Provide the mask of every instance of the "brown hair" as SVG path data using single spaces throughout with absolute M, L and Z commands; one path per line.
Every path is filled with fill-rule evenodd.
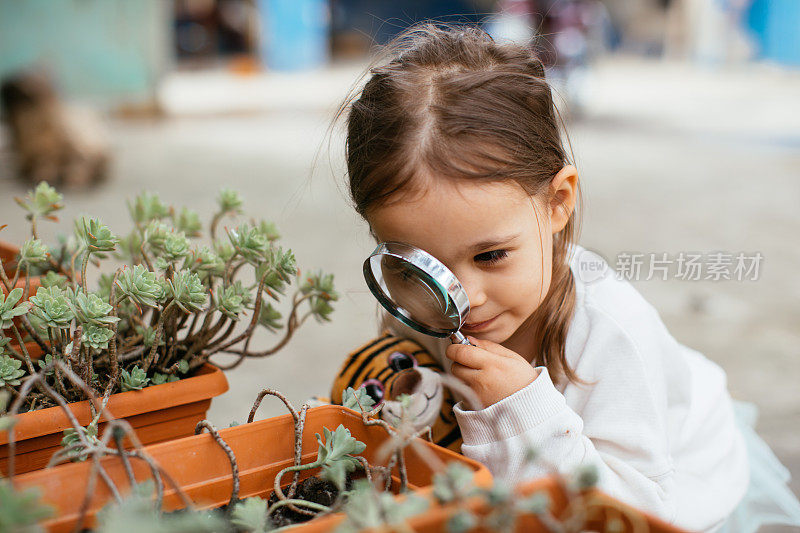
M 370 70 L 371 75 L 361 91 L 342 107 L 340 114 L 348 107 L 346 155 L 350 194 L 356 210 L 366 219 L 369 210 L 395 200 L 398 194 L 425 188 L 419 181 L 420 170 L 452 179 L 513 180 L 529 194 L 543 199 L 549 204 L 553 196 L 549 183 L 568 161 L 561 139 L 561 123 L 542 64 L 530 48 L 519 44 L 494 42 L 486 33 L 475 27 L 424 23 L 411 28 L 388 46 L 383 63 Z M 552 280 L 547 296 L 531 318 L 542 351 L 533 362 L 547 367 L 554 380 L 564 376 L 571 381 L 581 382 L 567 364 L 565 352 L 566 335 L 575 304 L 575 284 L 569 265 L 570 244 L 577 239 L 576 215 L 574 211 L 563 230 L 554 235 Z

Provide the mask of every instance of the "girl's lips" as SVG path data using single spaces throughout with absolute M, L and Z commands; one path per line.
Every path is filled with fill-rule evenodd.
M 496 319 L 500 315 L 498 315 L 490 319 L 482 322 L 474 323 L 467 323 L 463 325 L 462 329 L 470 332 L 479 331 L 485 329 L 491 325 Z

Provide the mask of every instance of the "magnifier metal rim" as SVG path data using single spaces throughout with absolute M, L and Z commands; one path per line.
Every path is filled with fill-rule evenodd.
M 379 244 L 365 261 L 363 267 L 365 279 L 371 291 L 386 310 L 403 322 L 419 332 L 435 336 L 446 337 L 459 330 L 464 323 L 469 312 L 470 306 L 467 294 L 454 274 L 443 264 L 430 254 L 421 249 L 404 243 L 388 241 Z M 405 261 L 431 276 L 436 283 L 445 288 L 447 296 L 454 305 L 459 314 L 459 322 L 458 327 L 451 329 L 432 328 L 422 324 L 407 316 L 402 314 L 392 301 L 386 297 L 382 288 L 373 274 L 371 266 L 371 258 L 380 255 L 389 255 Z

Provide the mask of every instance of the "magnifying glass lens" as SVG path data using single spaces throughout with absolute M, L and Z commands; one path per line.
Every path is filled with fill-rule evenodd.
M 377 255 L 370 259 L 373 274 L 388 299 L 393 302 L 400 314 L 434 331 L 458 330 L 460 324 L 460 316 L 458 310 L 452 303 L 446 289 L 437 283 L 431 275 L 403 259 L 390 255 Z

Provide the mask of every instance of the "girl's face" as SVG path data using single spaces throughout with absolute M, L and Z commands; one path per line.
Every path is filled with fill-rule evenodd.
M 468 295 L 471 309 L 461 332 L 480 338 L 503 344 L 517 344 L 515 334 L 523 335 L 529 326 L 526 321 L 542 302 L 550 286 L 552 267 L 552 237 L 550 216 L 540 201 L 530 196 L 515 182 L 498 182 L 485 183 L 444 180 L 428 180 L 424 194 L 399 197 L 394 201 L 370 211 L 366 217 L 379 241 L 398 241 L 416 246 L 431 254 L 447 266 L 461 282 Z

